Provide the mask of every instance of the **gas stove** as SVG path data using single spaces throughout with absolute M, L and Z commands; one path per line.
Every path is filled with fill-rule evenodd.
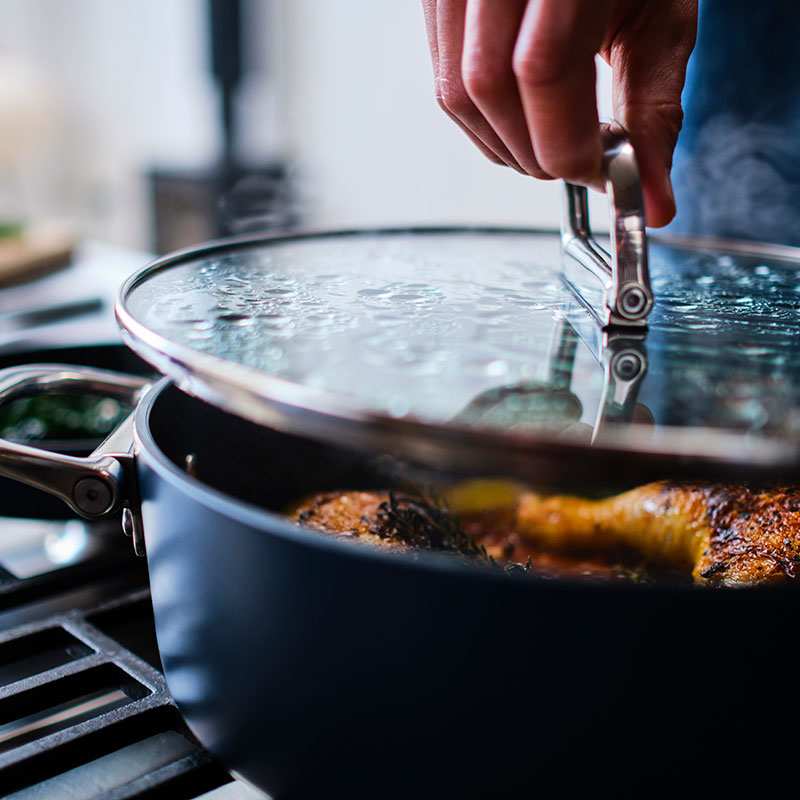
M 0 523 L 0 795 L 16 798 L 153 798 L 158 797 L 224 800 L 265 797 L 236 780 L 197 743 L 181 719 L 161 672 L 153 624 L 145 562 L 133 554 L 128 540 L 117 530 L 78 521 L 1 518 Z
M 182 719 L 163 677 L 156 643 L 145 560 L 134 555 L 130 540 L 123 535 L 118 520 L 92 524 L 71 516 L 49 497 L 0 478 L 0 796 L 26 800 L 154 798 L 220 800 L 264 800 L 265 796 L 234 777 L 196 741 Z M 102 291 L 89 313 L 23 331 L 24 336 L 0 337 L 0 367 L 33 362 L 64 362 L 141 372 L 147 368 L 120 345 L 113 328 L 111 291 L 94 281 L 92 292 Z M 126 274 L 148 259 L 140 255 L 116 255 L 110 262 Z M 116 281 L 109 274 L 109 251 L 93 252 L 103 262 L 108 287 Z M 27 287 L 1 299 L 18 307 Z M 65 285 L 75 289 L 75 274 Z M 49 280 L 64 282 L 64 275 Z

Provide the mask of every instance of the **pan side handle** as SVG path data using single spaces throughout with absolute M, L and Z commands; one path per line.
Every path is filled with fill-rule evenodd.
M 79 515 L 88 519 L 103 518 L 122 508 L 124 530 L 133 535 L 136 552 L 144 551 L 139 512 L 138 484 L 132 450 L 132 439 L 133 413 L 88 457 L 75 457 L 0 439 L 0 475 L 19 481 L 58 497 Z M 17 398 L 53 393 L 104 396 L 135 406 L 150 387 L 149 382 L 143 378 L 110 371 L 57 364 L 44 364 L 10 368 L 0 371 L 0 406 Z

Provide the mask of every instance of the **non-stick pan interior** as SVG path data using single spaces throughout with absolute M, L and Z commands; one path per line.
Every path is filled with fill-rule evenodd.
M 156 400 L 150 418 L 151 432 L 162 451 L 174 464 L 213 488 L 251 504 L 277 512 L 304 496 L 318 492 L 348 489 L 384 489 L 402 474 L 405 480 L 409 474 L 398 465 L 385 459 L 370 457 L 342 446 L 338 447 L 283 433 L 245 421 L 169 386 Z

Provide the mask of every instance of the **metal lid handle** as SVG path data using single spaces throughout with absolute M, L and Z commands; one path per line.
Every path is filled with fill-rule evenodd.
M 603 172 L 610 210 L 611 256 L 593 240 L 589 222 L 588 197 L 586 188 L 565 182 L 562 224 L 563 277 L 580 301 L 596 318 L 603 327 L 644 327 L 653 305 L 653 297 L 649 279 L 647 239 L 643 196 L 638 166 L 632 145 L 623 135 L 609 132 L 604 134 Z

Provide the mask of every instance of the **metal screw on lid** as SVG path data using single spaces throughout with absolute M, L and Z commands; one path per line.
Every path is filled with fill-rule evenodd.
M 618 312 L 623 316 L 632 320 L 638 320 L 648 313 L 653 304 L 652 297 L 648 297 L 642 287 L 636 286 L 626 286 L 622 291 L 618 300 Z

